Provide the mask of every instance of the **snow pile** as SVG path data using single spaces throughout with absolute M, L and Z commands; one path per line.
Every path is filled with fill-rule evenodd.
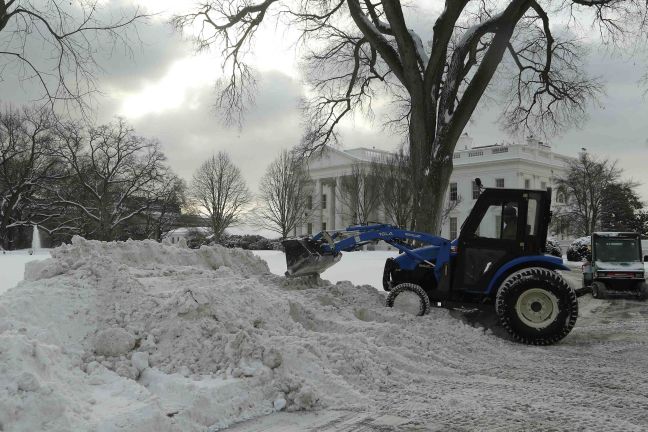
M 354 286 L 347 282 L 332 284 L 318 278 L 287 279 L 270 273 L 266 264 L 250 252 L 210 246 L 195 250 L 149 242 L 102 243 L 75 238 L 72 245 L 53 250 L 51 259 L 28 265 L 24 282 L 0 297 L 0 430 L 194 431 L 217 430 L 244 420 L 279 411 L 342 410 L 393 414 L 410 420 L 415 429 L 434 424 L 441 430 L 462 429 L 605 429 L 641 430 L 648 421 L 645 412 L 648 402 L 641 389 L 648 385 L 648 375 L 643 361 L 648 345 L 647 307 L 632 312 L 633 319 L 604 327 L 594 320 L 583 319 L 563 344 L 553 347 L 524 347 L 451 317 L 456 313 L 436 308 L 426 317 L 412 317 L 384 307 L 384 294 L 369 286 Z M 596 307 L 583 308 L 586 314 L 597 315 Z
M 27 250 L 7 251 L 0 251 L 0 296 L 9 289 L 14 287 L 14 286 L 24 279 L 24 268 L 27 262 L 49 258 L 49 251 L 41 249 L 31 256 Z
M 381 307 L 383 297 L 368 287 L 356 292 L 350 284 L 343 289 L 321 281 L 289 281 L 271 274 L 264 262 L 247 251 L 208 247 L 197 251 L 149 242 L 101 243 L 76 237 L 71 245 L 52 250 L 52 259 L 27 264 L 23 283 L 0 298 L 0 336 L 4 339 L 0 353 L 0 425 L 6 429 L 82 430 L 87 429 L 110 430 L 124 424 L 131 430 L 203 430 L 207 427 L 220 428 L 240 420 L 280 410 L 299 410 L 338 404 L 357 406 L 363 397 L 321 363 L 316 341 L 308 341 L 308 334 L 314 331 L 345 330 L 343 326 L 313 312 L 305 299 L 292 299 L 294 291 L 319 287 L 317 301 L 331 309 L 346 290 L 353 292 L 351 302 L 361 292 L 375 307 Z

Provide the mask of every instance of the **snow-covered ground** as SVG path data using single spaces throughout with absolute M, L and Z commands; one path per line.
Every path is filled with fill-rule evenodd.
M 24 268 L 26 263 L 30 261 L 39 260 L 49 258 L 49 250 L 45 249 L 39 249 L 31 256 L 26 249 L 24 250 L 12 251 L 0 252 L 0 295 L 10 288 L 14 286 L 24 278 Z
M 51 250 L 52 258 L 27 265 L 25 281 L 0 296 L 0 431 L 210 431 L 230 426 L 234 431 L 371 430 L 498 430 L 503 431 L 558 430 L 644 431 L 648 427 L 648 303 L 630 299 L 594 300 L 589 295 L 579 299 L 580 317 L 572 333 L 556 346 L 534 347 L 517 344 L 472 324 L 459 312 L 437 309 L 421 318 L 384 307 L 384 293 L 373 287 L 315 279 L 290 280 L 272 273 L 283 271 L 276 255 L 270 268 L 250 252 L 208 246 L 197 251 L 149 242 L 102 243 L 75 238 L 73 245 Z M 338 270 L 340 280 L 359 272 L 379 284 L 384 252 L 347 254 L 334 268 L 349 264 L 349 270 Z M 575 271 L 569 280 L 576 284 L 581 276 Z
M 357 252 L 343 253 L 341 260 L 322 274 L 323 279 L 336 283 L 340 281 L 349 281 L 356 285 L 368 284 L 382 291 L 382 282 L 383 268 L 386 258 L 398 256 L 398 251 L 365 251 Z M 253 253 L 266 261 L 271 272 L 278 275 L 284 275 L 286 270 L 286 262 L 284 253 L 280 251 L 254 251 Z

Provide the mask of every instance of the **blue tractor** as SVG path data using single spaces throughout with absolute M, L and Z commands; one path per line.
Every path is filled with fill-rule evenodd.
M 369 243 L 384 241 L 402 252 L 398 257 L 386 259 L 383 275 L 383 287 L 388 292 L 387 306 L 393 306 L 396 297 L 403 292 L 416 293 L 421 299 L 420 316 L 428 312 L 431 303 L 449 307 L 470 304 L 494 308 L 500 323 L 517 341 L 528 344 L 545 345 L 554 343 L 565 337 L 575 325 L 578 313 L 577 294 L 556 270 L 569 271 L 560 258 L 544 255 L 544 251 L 550 217 L 551 190 L 490 189 L 486 187 L 480 195 L 462 227 L 458 238 L 452 241 L 426 233 L 412 231 L 385 224 L 351 226 L 344 230 L 321 232 L 311 237 L 287 239 L 283 242 L 287 263 L 287 276 L 292 277 L 319 274 L 339 260 L 343 251 L 354 251 Z

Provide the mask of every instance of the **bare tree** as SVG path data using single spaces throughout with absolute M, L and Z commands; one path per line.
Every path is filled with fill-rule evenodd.
M 601 84 L 586 74 L 582 66 L 583 45 L 571 30 L 587 24 L 591 19 L 601 38 L 618 42 L 626 33 L 632 37 L 643 37 L 647 10 L 645 2 L 637 0 L 567 0 L 557 3 L 535 0 L 505 0 L 500 2 L 445 0 L 441 13 L 435 17 L 432 40 L 427 46 L 407 23 L 406 10 L 399 0 L 257 0 L 204 0 L 191 11 L 174 18 L 176 28 L 192 33 L 199 49 L 220 48 L 227 71 L 220 97 L 220 106 L 231 120 L 239 116 L 253 87 L 253 78 L 245 56 L 251 49 L 257 30 L 264 25 L 275 25 L 273 17 L 302 32 L 302 45 L 307 66 L 306 78 L 314 92 L 305 105 L 307 131 L 304 137 L 304 148 L 311 151 L 336 140 L 336 128 L 344 118 L 356 112 L 371 114 L 372 99 L 378 96 L 401 106 L 401 111 L 391 118 L 406 134 L 411 159 L 414 221 L 418 229 L 436 232 L 442 216 L 444 199 L 453 165 L 453 153 L 459 137 L 497 72 L 501 82 L 510 83 L 510 88 L 502 93 L 506 103 L 503 122 L 511 129 L 538 127 L 549 130 L 569 126 L 583 119 L 586 101 L 596 99 Z
M 397 152 L 380 160 L 373 161 L 371 165 L 372 172 L 377 181 L 381 202 L 383 203 L 386 215 L 391 221 L 404 228 L 410 228 L 415 226 L 412 202 L 414 194 L 411 169 L 412 165 L 407 154 L 402 149 Z M 441 225 L 446 223 L 451 212 L 457 208 L 462 202 L 462 197 L 459 195 L 453 199 L 448 196 L 445 200 L 441 220 Z
M 343 205 L 353 224 L 365 224 L 369 223 L 372 216 L 377 209 L 381 200 L 379 181 L 374 175 L 370 166 L 358 163 L 354 163 L 351 168 L 351 172 L 342 178 L 338 192 L 337 198 Z
M 221 152 L 213 156 L 201 165 L 194 175 L 191 187 L 191 195 L 195 200 L 199 210 L 207 215 L 216 240 L 220 242 L 226 228 L 239 222 L 247 207 L 252 202 L 252 196 L 245 182 L 239 169 L 231 161 L 227 153 Z
M 448 196 L 445 202 L 443 209 L 441 220 L 441 225 L 443 225 L 449 221 L 450 214 L 459 207 L 463 200 L 462 195 L 457 195 L 456 199 L 452 199 Z
M 61 161 L 55 155 L 56 140 L 52 116 L 50 112 L 25 109 L 21 111 L 8 110 L 0 114 L 0 243 L 5 249 L 9 248 L 10 232 L 12 228 L 37 224 L 50 233 L 63 228 L 59 219 L 56 223 L 52 222 L 61 217 L 61 209 L 44 199 L 42 188 L 65 176 Z
M 585 152 L 581 152 L 577 160 L 570 162 L 568 171 L 564 177 L 556 179 L 555 182 L 558 192 L 566 198 L 566 204 L 556 215 L 558 219 L 568 219 L 571 227 L 576 227 L 577 232 L 582 235 L 588 235 L 595 231 L 600 220 L 606 189 L 618 180 L 622 171 L 616 167 L 616 163 L 606 159 L 600 160 L 593 157 Z
M 282 239 L 287 237 L 296 227 L 302 225 L 306 219 L 308 200 L 309 195 L 305 187 L 309 179 L 304 159 L 293 151 L 283 150 L 277 159 L 270 164 L 261 180 L 259 187 L 262 205 L 257 214 L 258 223 L 265 228 L 279 233 Z
M 379 190 L 378 192 L 385 211 L 385 215 L 390 221 L 403 228 L 409 228 L 413 226 L 413 196 L 414 194 L 411 175 L 411 166 L 409 158 L 403 150 L 394 154 L 372 161 L 371 166 L 371 170 L 372 174 L 376 180 Z
M 99 67 L 96 56 L 102 46 L 108 52 L 119 46 L 129 49 L 135 24 L 147 17 L 138 10 L 121 12 L 118 16 L 107 18 L 98 0 L 80 0 L 72 2 L 64 2 L 53 0 L 32 1 L 28 0 L 0 0 L 0 66 L 0 79 L 5 80 L 10 77 L 17 82 L 35 81 L 41 88 L 40 100 L 53 106 L 56 102 L 73 103 L 78 107 L 84 108 L 87 104 L 85 98 L 96 90 L 96 79 L 95 74 Z
M 57 154 L 66 164 L 69 171 L 69 178 L 53 190 L 57 198 L 57 203 L 73 208 L 84 221 L 83 229 L 84 235 L 104 240 L 114 240 L 118 229 L 133 218 L 147 212 L 167 191 L 163 188 L 159 188 L 159 184 L 169 172 L 164 164 L 165 156 L 160 150 L 157 141 L 136 135 L 133 129 L 122 119 L 118 119 L 114 122 L 97 127 L 85 128 L 73 123 L 69 123 L 60 127 L 58 132 L 61 144 Z
M 152 197 L 157 198 L 143 215 L 145 220 L 144 233 L 144 237 L 162 241 L 162 235 L 172 229 L 178 222 L 182 214 L 182 210 L 187 204 L 186 191 L 187 187 L 183 180 L 169 170 L 159 178 L 156 185 L 151 191 Z

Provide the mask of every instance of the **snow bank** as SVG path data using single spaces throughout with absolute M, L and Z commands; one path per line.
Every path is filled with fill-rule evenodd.
M 439 430 L 607 429 L 640 430 L 647 422 L 644 412 L 648 400 L 640 389 L 648 386 L 645 362 L 647 339 L 646 310 L 637 307 L 630 320 L 603 326 L 585 318 L 561 344 L 553 347 L 529 347 L 515 344 L 457 319 L 447 310 L 435 309 L 425 317 L 412 317 L 384 307 L 384 294 L 369 286 L 355 286 L 347 282 L 333 284 L 318 278 L 287 279 L 270 273 L 266 264 L 250 252 L 213 247 L 192 250 L 149 242 L 102 243 L 75 238 L 72 245 L 52 250 L 52 258 L 26 267 L 25 281 L 0 297 L 0 430 L 97 431 L 213 431 L 247 419 L 279 411 L 303 411 L 324 409 L 387 413 L 411 419 L 416 427 L 439 424 Z M 593 317 L 600 312 L 594 307 L 582 308 Z
M 125 425 L 128 430 L 198 430 L 221 428 L 238 421 L 279 410 L 301 410 L 342 403 L 354 407 L 365 398 L 323 365 L 317 341 L 307 339 L 312 332 L 347 332 L 346 324 L 328 319 L 323 310 L 315 311 L 309 302 L 334 311 L 343 302 L 361 299 L 378 308 L 384 299 L 374 290 L 366 287 L 357 291 L 350 285 L 335 287 L 321 280 L 289 281 L 271 274 L 265 262 L 246 251 L 206 246 L 197 251 L 149 242 L 102 243 L 75 237 L 72 244 L 52 250 L 50 259 L 26 265 L 24 282 L 0 298 L 0 334 L 4 342 L 0 351 L 0 425 L 7 430 L 112 430 Z M 304 298 L 291 293 L 314 290 Z M 347 311 L 345 319 L 357 321 L 352 311 Z
M 2 294 L 23 280 L 24 276 L 24 270 L 26 263 L 35 260 L 41 260 L 49 258 L 49 251 L 45 249 L 41 249 L 31 256 L 27 250 L 9 251 L 0 252 L 0 295 Z

